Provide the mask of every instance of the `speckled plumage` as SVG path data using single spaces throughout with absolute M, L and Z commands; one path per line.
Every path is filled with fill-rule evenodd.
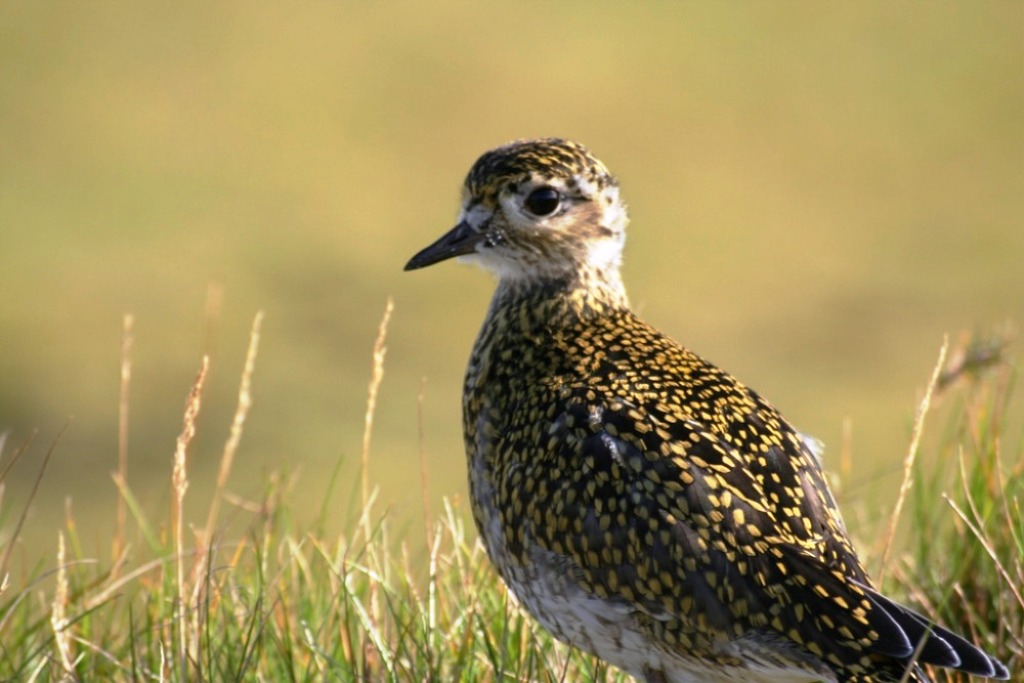
M 581 145 L 556 138 L 513 143 L 483 154 L 466 177 L 459 225 L 409 261 L 408 270 L 456 256 L 478 263 L 498 274 L 499 283 L 469 362 L 464 388 L 464 423 L 474 517 L 492 562 L 527 610 L 555 635 L 649 682 L 746 681 L 898 681 L 930 622 L 875 592 L 851 545 L 811 443 L 756 393 L 639 319 L 631 310 L 618 271 L 627 218 L 614 176 Z M 936 627 L 918 657 L 922 661 L 1005 679 L 1006 668 L 946 628 Z M 909 680 L 927 680 L 915 665 Z

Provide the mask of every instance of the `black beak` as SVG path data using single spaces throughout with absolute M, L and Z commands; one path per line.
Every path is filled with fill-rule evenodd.
M 405 266 L 406 271 L 422 268 L 455 257 L 475 252 L 477 245 L 485 239 L 484 234 L 471 227 L 467 222 L 463 221 L 457 225 L 432 244 L 422 250 L 414 256 L 410 260 Z

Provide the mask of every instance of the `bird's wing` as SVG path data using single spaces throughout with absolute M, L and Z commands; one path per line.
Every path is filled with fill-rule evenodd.
M 776 640 L 781 636 L 835 665 L 845 665 L 868 652 L 902 658 L 912 655 L 913 646 L 900 625 L 872 599 L 862 583 L 849 578 L 850 563 L 837 561 L 832 546 L 849 547 L 827 537 L 820 519 L 807 519 L 823 501 L 796 506 L 792 486 L 816 488 L 813 455 L 803 452 L 799 469 L 786 459 L 793 444 L 781 444 L 770 466 L 781 476 L 760 478 L 728 443 L 693 419 L 670 421 L 624 399 L 603 397 L 594 401 L 570 401 L 551 422 L 532 457 L 518 460 L 521 472 L 499 483 L 501 506 L 523 512 L 524 525 L 513 544 L 533 543 L 570 561 L 564 564 L 588 593 L 632 603 L 654 630 L 690 649 L 712 648 L 718 643 L 765 634 Z M 841 527 L 827 532 L 843 536 Z

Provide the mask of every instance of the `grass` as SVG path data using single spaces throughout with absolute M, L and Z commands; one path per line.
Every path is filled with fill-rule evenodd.
M 0 680 L 35 681 L 121 680 L 130 681 L 623 681 L 627 678 L 592 658 L 556 643 L 512 602 L 489 565 L 474 531 L 466 530 L 464 511 L 451 501 L 417 533 L 395 540 L 386 517 L 375 505 L 368 472 L 374 401 L 383 376 L 388 307 L 377 338 L 365 425 L 362 477 L 353 486 L 361 506 L 342 534 L 328 535 L 320 519 L 311 530 L 299 527 L 290 516 L 289 501 L 301 494 L 294 479 L 281 473 L 269 474 L 258 500 L 238 500 L 226 488 L 250 404 L 261 318 L 255 320 L 235 413 L 204 526 L 197 525 L 188 496 L 188 452 L 200 411 L 208 360 L 204 359 L 189 397 L 173 461 L 167 464 L 174 490 L 167 519 L 146 519 L 126 482 L 127 460 L 114 476 L 122 497 L 112 549 L 87 552 L 70 506 L 63 528 L 54 530 L 56 557 L 37 560 L 20 573 L 27 577 L 14 586 L 10 565 L 25 511 L 0 510 L 5 529 L 0 592 Z M 942 431 L 941 446 L 927 458 L 943 463 L 937 473 L 927 473 L 912 456 L 907 458 L 905 514 L 891 524 L 912 526 L 908 548 L 886 552 L 886 590 L 957 627 L 1008 662 L 1017 681 L 1024 673 L 1024 462 L 1021 439 L 1006 433 L 1015 388 L 1011 366 L 999 360 L 979 377 L 969 349 L 953 351 L 954 360 L 933 383 L 953 407 L 945 424 L 928 427 Z M 126 420 L 130 378 L 131 320 L 125 320 L 121 421 Z M 221 521 L 221 506 L 244 520 L 244 529 L 229 538 Z M 0 463 L 3 478 L 31 444 L 22 445 Z M 321 509 L 338 508 L 329 491 Z M 917 424 L 923 427 L 927 404 L 923 401 Z

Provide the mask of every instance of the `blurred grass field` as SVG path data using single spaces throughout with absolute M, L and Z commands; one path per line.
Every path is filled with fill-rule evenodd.
M 204 352 L 212 355 L 203 422 L 229 424 L 250 321 L 258 309 L 266 312 L 254 404 L 230 488 L 253 499 L 267 473 L 284 468 L 319 503 L 336 460 L 344 459 L 339 493 L 353 493 L 373 337 L 388 295 L 396 301 L 372 450 L 371 477 L 397 518 L 413 521 L 419 512 L 419 452 L 426 451 L 432 498 L 465 491 L 459 398 L 462 370 L 493 285 L 485 274 L 451 264 L 411 275 L 400 272 L 408 257 L 452 225 L 461 178 L 480 151 L 514 138 L 556 134 L 582 140 L 619 175 L 634 216 L 624 272 L 634 302 L 649 320 L 768 396 L 802 429 L 826 441 L 828 468 L 843 471 L 846 515 L 878 521 L 896 490 L 913 412 L 943 336 L 1024 321 L 1024 9 L 1020 2 L 883 3 L 547 4 L 393 3 L 100 5 L 8 1 L 0 12 L 0 431 L 8 430 L 6 453 L 40 430 L 3 492 L 16 510 L 59 428 L 73 414 L 22 533 L 26 562 L 51 549 L 69 497 L 85 540 L 103 540 L 115 501 L 120 337 L 123 313 L 135 315 L 128 482 L 147 508 L 170 506 L 168 478 L 182 403 Z M 211 491 L 224 435 L 201 428 L 192 452 L 190 497 Z

